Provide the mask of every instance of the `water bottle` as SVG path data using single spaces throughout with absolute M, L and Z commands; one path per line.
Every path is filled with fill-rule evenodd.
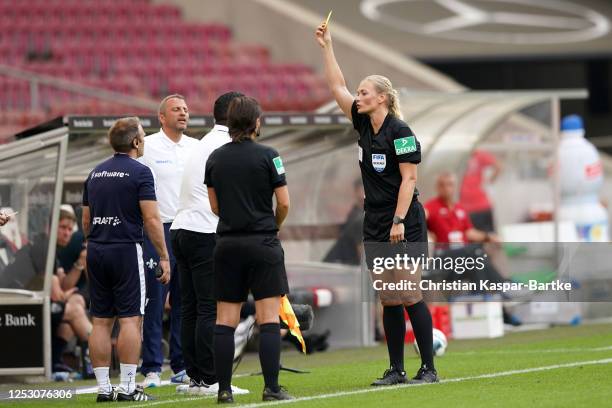
M 585 133 L 582 118 L 577 115 L 571 115 L 563 118 L 561 124 L 561 140 L 559 148 L 560 196 L 560 220 L 573 222 L 576 226 L 579 242 L 609 242 L 608 221 L 608 213 L 599 200 L 599 193 L 603 183 L 603 167 L 597 149 L 584 137 Z

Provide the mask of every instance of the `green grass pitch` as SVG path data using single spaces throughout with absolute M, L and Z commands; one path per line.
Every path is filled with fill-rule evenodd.
M 292 352 L 283 352 L 282 363 L 286 366 L 309 370 L 309 374 L 282 373 L 280 381 L 298 400 L 287 405 L 299 407 L 350 407 L 354 408 L 395 406 L 430 407 L 607 407 L 612 405 L 612 324 L 599 324 L 574 327 L 556 327 L 549 330 L 511 333 L 500 339 L 463 341 L 451 340 L 446 355 L 435 360 L 442 381 L 440 384 L 374 389 L 368 385 L 375 378 L 381 375 L 387 365 L 385 346 L 361 349 L 340 350 L 305 356 Z M 248 355 L 239 368 L 234 384 L 250 390 L 252 394 L 235 396 L 236 405 L 273 405 L 261 402 L 262 377 L 245 375 L 259 370 L 257 355 Z M 170 408 L 204 407 L 217 405 L 214 398 L 185 396 L 176 394 L 174 385 L 148 390 L 158 400 L 145 403 L 121 403 L 130 406 L 166 406 Z M 11 404 L 20 407 L 96 407 L 94 393 L 63 401 L 23 401 Z M 407 373 L 412 376 L 418 368 L 418 359 L 411 345 L 407 345 L 405 352 Z M 92 382 L 73 382 L 71 386 L 81 386 Z M 8 404 L 0 402 L 0 408 Z

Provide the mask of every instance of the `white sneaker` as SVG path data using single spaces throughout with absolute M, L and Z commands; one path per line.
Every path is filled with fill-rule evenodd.
M 199 391 L 200 395 L 203 395 L 207 396 L 212 395 L 217 396 L 219 389 L 219 385 L 220 384 L 216 383 L 209 385 L 202 383 L 200 387 L 199 386 Z M 250 392 L 249 390 L 240 388 L 234 385 L 231 385 L 233 395 L 240 395 L 249 394 Z
M 156 372 L 149 372 L 145 377 L 145 378 L 142 383 L 142 387 L 145 388 L 154 387 L 158 387 L 162 384 L 161 383 L 160 373 Z
M 234 333 L 235 345 L 234 362 L 241 355 L 248 342 L 249 339 L 252 335 L 254 329 L 255 317 L 251 315 L 239 323 Z
M 218 382 L 210 385 L 206 384 L 203 381 L 201 384 L 200 382 L 199 393 L 201 395 L 214 395 L 216 396 L 218 394 L 219 386 Z
M 190 377 L 186 374 L 186 370 L 183 370 L 175 374 L 170 377 L 170 381 L 171 383 L 182 384 L 189 384 L 190 382 Z
M 243 389 L 238 387 L 234 385 L 232 385 L 231 387 L 233 395 L 241 395 L 248 394 L 251 392 L 247 389 Z
M 199 395 L 200 395 L 200 389 L 201 383 L 199 383 L 193 380 L 190 380 L 189 384 L 182 384 L 177 386 L 176 388 L 176 392 L 180 394 Z

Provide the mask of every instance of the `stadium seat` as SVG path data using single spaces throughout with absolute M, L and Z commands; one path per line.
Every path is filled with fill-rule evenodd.
M 153 4 L 147 0 L 133 0 L 126 2 L 111 0 L 84 1 L 78 0 L 31 0 L 26 3 L 0 0 L 0 52 L 4 64 L 57 78 L 65 78 L 82 84 L 156 99 L 169 92 L 180 92 L 189 97 L 193 112 L 195 106 L 203 113 L 210 111 L 215 95 L 228 90 L 237 89 L 260 98 L 265 110 L 282 110 L 312 109 L 329 96 L 320 78 L 314 75 L 312 68 L 301 64 L 274 64 L 270 62 L 270 51 L 262 45 L 233 43 L 230 28 L 222 24 L 207 24 L 184 22 L 179 7 L 165 4 Z M 41 86 L 39 94 L 44 112 L 26 113 L 30 107 L 30 89 L 27 81 L 0 77 L 0 110 L 23 110 L 21 117 L 41 121 L 44 117 L 68 113 L 110 113 L 110 110 L 122 112 L 112 105 L 48 86 Z M 30 119 L 23 119 L 16 124 L 30 123 Z

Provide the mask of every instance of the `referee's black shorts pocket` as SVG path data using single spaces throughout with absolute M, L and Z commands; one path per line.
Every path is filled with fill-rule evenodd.
M 262 240 L 262 245 L 261 249 L 263 253 L 262 256 L 263 261 L 271 265 L 276 265 L 280 263 L 284 263 L 284 252 L 281 245 L 280 240 L 275 236 L 265 236 Z

